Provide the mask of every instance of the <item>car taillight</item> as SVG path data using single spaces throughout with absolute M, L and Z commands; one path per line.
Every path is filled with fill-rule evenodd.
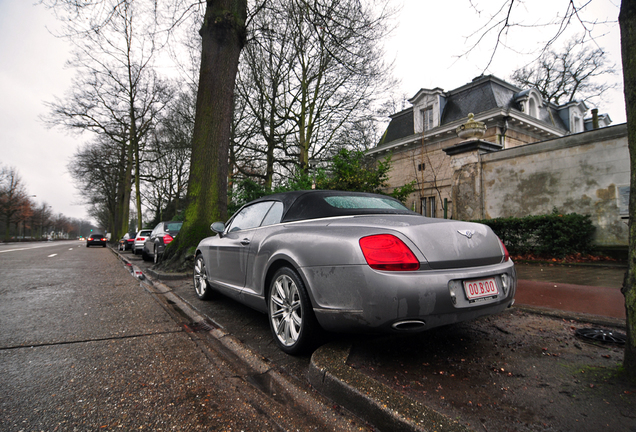
M 360 238 L 359 243 L 364 256 L 369 266 L 374 269 L 388 271 L 413 271 L 419 269 L 419 262 L 411 250 L 398 238 L 392 235 L 386 234 L 376 235 Z
M 509 253 L 505 245 L 501 239 L 499 239 L 501 245 L 503 249 L 504 255 L 503 263 L 509 261 L 510 257 L 509 258 Z
M 163 236 L 164 244 L 169 244 L 172 240 L 173 242 L 173 237 L 167 234 Z
M 140 237 L 135 240 L 144 241 L 145 241 L 145 238 L 141 237 Z
M 107 238 L 101 238 L 101 241 L 107 241 Z

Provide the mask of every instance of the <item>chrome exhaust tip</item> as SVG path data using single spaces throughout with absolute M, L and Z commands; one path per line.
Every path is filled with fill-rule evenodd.
M 416 331 L 425 329 L 426 325 L 425 321 L 417 320 L 407 320 L 403 321 L 400 321 L 393 324 L 392 327 L 394 330 L 407 332 L 410 331 Z

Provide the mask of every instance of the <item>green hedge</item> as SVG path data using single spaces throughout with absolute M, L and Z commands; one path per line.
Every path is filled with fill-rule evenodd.
M 589 215 L 569 214 L 560 214 L 555 210 L 549 215 L 530 216 L 519 218 L 500 218 L 474 221 L 490 226 L 493 230 L 503 241 L 511 255 L 519 255 L 532 254 L 542 256 L 560 258 L 577 253 L 588 254 L 593 252 L 592 238 L 595 230 Z

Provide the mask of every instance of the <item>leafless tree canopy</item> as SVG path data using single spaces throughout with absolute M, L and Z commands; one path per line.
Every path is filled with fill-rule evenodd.
M 532 22 L 527 21 L 528 11 L 536 10 L 537 3 L 533 4 L 533 0 L 501 0 L 497 2 L 488 1 L 470 0 L 471 7 L 478 17 L 482 18 L 484 23 L 478 29 L 468 36 L 469 47 L 460 57 L 465 56 L 479 46 L 487 49 L 490 53 L 489 59 L 483 70 L 488 70 L 496 55 L 504 48 L 517 52 L 518 48 L 507 44 L 507 36 L 514 31 L 536 30 L 534 40 L 539 50 L 538 59 L 566 34 L 568 30 L 575 28 L 581 33 L 581 43 L 591 42 L 595 43 L 595 29 L 609 23 L 601 20 L 586 18 L 586 13 L 593 1 L 589 0 L 555 0 L 552 11 L 542 12 L 539 20 Z
M 94 2 L 55 2 L 57 12 L 76 19 L 66 26 L 65 31 L 74 47 L 74 55 L 69 64 L 78 70 L 71 91 L 64 97 L 49 104 L 50 114 L 45 120 L 50 124 L 82 132 L 88 131 L 99 137 L 97 141 L 103 144 L 104 139 L 111 141 L 116 147 L 104 161 L 117 164 L 118 181 L 112 186 L 117 201 L 103 204 L 110 214 L 108 229 L 118 237 L 128 231 L 131 190 L 135 185 L 138 222 L 138 226 L 142 225 L 141 197 L 139 172 L 140 160 L 147 137 L 156 124 L 159 116 L 170 98 L 170 87 L 158 75 L 153 65 L 159 45 L 157 10 L 153 1 L 115 0 L 103 0 Z M 89 202 L 95 201 L 95 196 L 85 196 Z M 74 175 L 81 183 L 82 175 Z
M 583 44 L 581 38 L 572 38 L 560 52 L 553 49 L 547 51 L 533 64 L 515 71 L 512 75 L 512 81 L 523 88 L 534 87 L 541 93 L 544 99 L 557 105 L 577 100 L 597 102 L 601 100 L 605 92 L 616 87 L 616 84 L 609 83 L 608 78 L 617 73 L 614 65 L 608 65 L 604 52 L 599 48 L 594 49 L 589 46 Z
M 302 0 L 272 0 L 262 4 L 249 29 L 250 38 L 243 51 L 237 84 L 231 162 L 235 175 L 261 178 L 267 188 L 299 167 L 307 170 L 309 160 L 328 160 L 340 147 L 365 149 L 375 143 L 375 116 L 379 99 L 384 98 L 390 83 L 391 67 L 385 62 L 381 42 L 390 29 L 389 24 L 393 13 L 384 2 L 353 0 L 325 0 L 309 2 Z

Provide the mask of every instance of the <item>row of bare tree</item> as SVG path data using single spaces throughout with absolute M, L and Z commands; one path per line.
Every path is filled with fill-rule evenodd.
M 189 175 L 197 86 L 195 65 L 199 64 L 200 43 L 191 33 L 180 45 L 173 44 L 174 31 L 161 31 L 169 22 L 162 19 L 155 2 L 118 1 L 106 19 L 93 11 L 87 20 L 71 20 L 65 31 L 75 46 L 72 64 L 78 71 L 73 88 L 67 95 L 50 104 L 49 123 L 82 132 L 91 132 L 92 139 L 75 154 L 69 169 L 90 209 L 90 214 L 118 238 L 132 227 L 143 227 L 171 217 L 183 209 Z M 268 188 L 283 181 L 295 172 L 308 169 L 310 160 L 328 160 L 341 148 L 368 149 L 377 139 L 377 117 L 387 114 L 379 110 L 378 101 L 386 95 L 390 67 L 385 63 L 381 43 L 388 30 L 390 10 L 373 8 L 373 2 L 345 0 L 319 2 L 271 0 L 251 4 L 254 14 L 250 16 L 233 105 L 234 119 L 230 144 L 228 178 L 256 178 Z M 167 79 L 159 59 L 169 50 L 177 52 L 186 79 Z M 193 14 L 190 22 L 192 26 L 201 26 L 201 15 Z M 131 225 L 130 214 L 137 218 Z M 85 10 L 74 9 L 79 15 Z
M 50 205 L 45 202 L 38 204 L 32 199 L 36 195 L 30 195 L 17 169 L 13 167 L 1 167 L 0 172 L 0 230 L 3 234 L 4 241 L 31 239 L 47 239 L 52 237 L 69 238 L 75 238 L 90 231 L 93 227 L 86 221 L 67 217 L 61 213 L 55 215 Z

